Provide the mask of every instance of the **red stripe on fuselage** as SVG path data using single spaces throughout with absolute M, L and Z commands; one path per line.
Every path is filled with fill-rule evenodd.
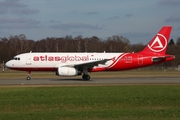
M 115 59 L 111 65 L 107 67 L 109 69 L 116 65 L 118 62 L 119 61 L 120 61 L 122 57 L 128 54 L 129 53 L 126 53 L 119 55 L 118 58 Z

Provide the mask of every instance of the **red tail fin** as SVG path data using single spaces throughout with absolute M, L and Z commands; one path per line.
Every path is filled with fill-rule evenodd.
M 169 38 L 170 36 L 171 31 L 172 27 L 170 26 L 164 26 L 154 37 L 144 49 L 145 50 L 143 50 L 140 52 L 152 53 L 165 54 L 166 52 L 167 47 Z

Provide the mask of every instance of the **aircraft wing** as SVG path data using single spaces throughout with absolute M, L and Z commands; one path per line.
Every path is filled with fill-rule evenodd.
M 66 65 L 64 66 L 73 67 L 74 67 L 78 69 L 89 68 L 93 68 L 94 66 L 98 66 L 98 64 L 104 64 L 108 61 L 112 59 L 103 59 L 105 60 L 101 60 L 88 62 L 78 64 Z
M 153 57 L 152 60 L 154 63 L 159 62 L 162 60 L 165 60 L 167 58 L 174 58 L 174 56 L 172 55 L 168 55 L 164 56 L 161 56 Z

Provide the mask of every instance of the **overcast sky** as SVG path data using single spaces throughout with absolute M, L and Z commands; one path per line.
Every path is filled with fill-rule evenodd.
M 129 39 L 131 43 L 139 43 L 141 42 L 145 44 L 160 30 L 162 26 L 167 25 L 173 26 L 173 30 L 171 36 L 175 41 L 180 35 L 180 0 L 0 0 L 0 37 L 8 37 L 11 35 L 15 35 L 26 34 L 27 39 L 40 40 L 47 37 L 64 37 L 67 35 L 71 35 L 74 37 L 81 35 L 84 37 L 89 37 L 96 36 L 100 38 L 105 39 L 114 35 L 119 35 Z

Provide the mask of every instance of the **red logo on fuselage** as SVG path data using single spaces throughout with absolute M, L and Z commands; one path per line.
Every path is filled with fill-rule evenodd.
M 78 55 L 72 56 L 68 56 L 70 55 L 64 56 L 54 56 L 48 55 L 50 56 L 46 55 L 43 55 L 45 56 L 35 56 L 33 57 L 33 61 L 59 61 L 63 63 L 67 62 L 68 61 L 85 61 L 89 60 L 89 56 L 76 56 Z
M 160 52 L 164 50 L 167 46 L 167 41 L 166 37 L 161 34 L 157 34 L 157 35 L 154 40 L 155 41 L 153 41 L 149 44 L 148 45 L 149 49 L 150 49 L 155 52 Z

